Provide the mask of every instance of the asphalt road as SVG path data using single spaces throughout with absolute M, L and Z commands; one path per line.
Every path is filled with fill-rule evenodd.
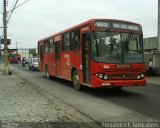
M 149 122 L 160 121 L 160 101 L 159 103 L 160 95 L 160 86 L 158 85 L 153 84 L 149 84 L 148 83 L 146 87 L 126 87 L 121 90 L 123 91 L 114 91 L 111 89 L 91 89 L 86 87 L 83 91 L 77 91 L 72 87 L 72 83 L 71 82 L 55 78 L 51 80 L 46 79 L 44 73 L 36 71 L 29 71 L 27 67 L 23 68 L 22 67 L 21 65 L 15 65 L 11 65 L 18 68 L 19 69 L 19 74 L 23 77 L 29 81 L 30 81 L 35 84 L 34 85 L 50 95 L 57 98 L 66 104 L 74 108 L 83 114 L 97 122 L 116 121 L 122 121 Z

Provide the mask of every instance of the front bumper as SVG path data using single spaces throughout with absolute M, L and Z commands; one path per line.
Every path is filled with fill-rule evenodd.
M 131 86 L 146 86 L 146 78 L 139 80 L 102 80 L 96 77 L 97 76 L 92 76 L 91 86 L 94 88 L 110 87 L 116 87 Z

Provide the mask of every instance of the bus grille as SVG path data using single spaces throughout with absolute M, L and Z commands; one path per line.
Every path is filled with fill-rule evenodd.
M 110 79 L 115 80 L 130 80 L 133 79 L 131 80 L 136 79 L 136 76 L 134 75 L 124 74 L 126 75 L 112 75 L 111 74 Z

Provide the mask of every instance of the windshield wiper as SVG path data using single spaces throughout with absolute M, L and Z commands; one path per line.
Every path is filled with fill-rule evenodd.
M 134 32 L 130 32 L 128 35 L 128 37 L 126 41 L 126 42 L 129 41 L 130 42 L 132 40 Z
M 93 39 L 95 39 L 95 41 L 96 45 L 95 43 L 96 49 L 96 56 L 98 57 L 99 56 L 98 45 L 97 41 L 96 38 L 97 40 L 95 32 L 93 32 Z M 92 45 L 93 45 L 93 44 L 92 43 Z

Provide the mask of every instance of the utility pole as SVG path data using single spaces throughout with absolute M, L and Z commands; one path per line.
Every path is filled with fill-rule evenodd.
M 1 47 L 1 37 L 3 36 L 0 36 L 0 64 L 2 61 L 2 59 L 1 50 L 2 52 Z
M 3 6 L 4 10 L 3 15 L 3 20 L 4 34 L 4 75 L 9 75 L 9 71 L 8 58 L 8 51 L 7 36 L 7 15 L 6 4 L 6 0 L 3 0 L 3 4 L 4 8 Z
M 160 52 L 160 0 L 158 0 L 158 43 L 157 41 L 158 45 L 157 48 L 158 48 L 158 52 Z

